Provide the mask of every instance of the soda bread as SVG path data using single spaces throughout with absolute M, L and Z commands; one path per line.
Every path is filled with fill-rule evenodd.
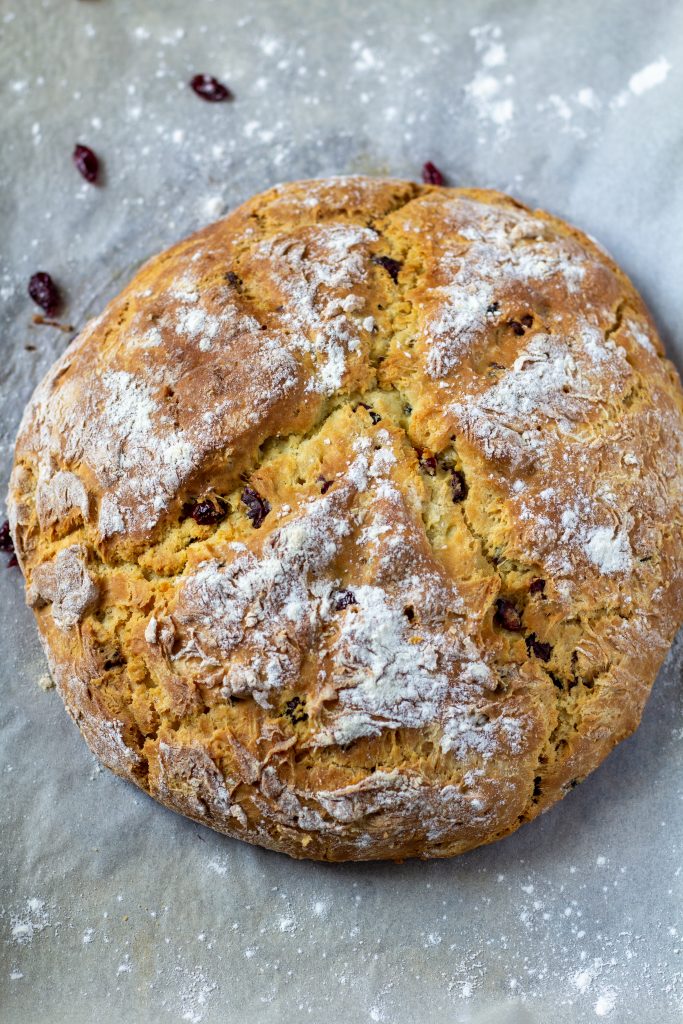
M 332 860 L 449 856 L 504 836 L 561 798 L 635 728 L 661 662 L 682 618 L 683 394 L 641 298 L 609 256 L 577 229 L 498 193 L 357 177 L 279 185 L 147 263 L 100 317 L 89 323 L 38 387 L 21 424 L 9 497 L 11 528 L 55 684 L 92 750 L 107 766 L 175 810 L 232 836 L 297 856 Z

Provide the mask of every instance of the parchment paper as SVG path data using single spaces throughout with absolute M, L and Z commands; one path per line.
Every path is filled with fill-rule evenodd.
M 349 172 L 418 176 L 424 160 L 433 160 L 453 183 L 497 186 L 573 220 L 601 240 L 631 274 L 654 310 L 669 349 L 683 357 L 683 216 L 681 95 L 683 83 L 683 5 L 676 0 L 415 3 L 411 0 L 252 1 L 0 0 L 0 442 L 4 488 L 22 404 L 69 337 L 54 328 L 32 325 L 26 282 L 36 269 L 51 272 L 69 298 L 62 319 L 78 327 L 126 282 L 141 260 L 277 180 Z M 96 765 L 54 693 L 38 688 L 45 666 L 17 570 L 0 568 L 1 722 L 0 1019 L 10 1022 L 335 1022 L 584 1022 L 600 1018 L 665 1024 L 683 1019 L 682 806 L 683 712 L 680 643 L 660 675 L 641 728 L 596 774 L 545 817 L 502 843 L 449 862 L 333 867 L 293 861 L 223 838 L 168 812 Z M 198 71 L 214 74 L 235 90 L 235 103 L 210 105 L 196 98 L 185 84 Z M 90 144 L 103 160 L 104 180 L 98 188 L 81 181 L 70 161 L 75 142 Z

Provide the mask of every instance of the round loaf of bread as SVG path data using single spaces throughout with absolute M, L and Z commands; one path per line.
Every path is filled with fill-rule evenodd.
M 635 728 L 655 675 L 682 618 L 683 394 L 640 297 L 609 256 L 580 231 L 498 193 L 353 177 L 279 185 L 146 264 L 100 317 L 90 322 L 37 388 L 20 428 L 9 498 L 11 529 L 49 663 L 60 694 L 91 748 L 103 763 L 168 806 L 221 832 L 295 856 L 334 860 L 449 856 L 502 837 L 559 800 Z

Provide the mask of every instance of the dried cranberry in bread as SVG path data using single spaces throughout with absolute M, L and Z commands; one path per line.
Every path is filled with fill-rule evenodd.
M 280 185 L 149 262 L 57 362 L 34 395 L 20 428 L 10 494 L 12 534 L 58 690 L 94 752 L 110 767 L 167 805 L 222 832 L 296 856 L 333 860 L 449 856 L 505 835 L 555 802 L 635 728 L 655 675 L 682 617 L 683 403 L 680 385 L 640 297 L 609 257 L 577 229 L 498 194 L 358 177 Z

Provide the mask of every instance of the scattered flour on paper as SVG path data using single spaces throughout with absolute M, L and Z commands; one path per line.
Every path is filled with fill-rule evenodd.
M 469 29 L 478 63 L 473 76 L 464 88 L 466 98 L 482 126 L 492 127 L 497 138 L 502 140 L 509 135 L 514 122 L 521 117 L 525 103 L 521 94 L 515 94 L 516 77 L 505 70 L 508 62 L 508 53 L 501 26 L 488 23 Z M 630 75 L 626 86 L 610 99 L 602 99 L 594 85 L 581 85 L 565 96 L 556 90 L 550 90 L 544 98 L 536 99 L 533 105 L 537 114 L 544 114 L 558 122 L 561 130 L 581 138 L 586 137 L 588 127 L 596 127 L 595 119 L 586 121 L 588 113 L 595 115 L 606 106 L 612 109 L 623 107 L 635 97 L 639 97 L 665 82 L 673 66 L 667 57 L 663 55 Z M 578 115 L 582 117 L 582 123 L 576 123 Z
M 544 981 L 560 957 L 564 966 L 556 979 L 556 991 L 563 1005 L 573 1006 L 578 1019 L 618 1019 L 623 998 L 652 999 L 658 991 L 680 993 L 683 977 L 663 961 L 655 965 L 643 957 L 643 936 L 620 924 L 608 927 L 596 891 L 610 893 L 623 881 L 625 868 L 611 864 L 611 858 L 599 855 L 577 867 L 567 865 L 566 884 L 553 883 L 521 861 L 502 875 L 491 872 L 487 882 L 505 922 L 518 915 L 535 942 L 522 957 L 515 955 L 510 924 L 502 935 L 492 933 L 489 924 L 461 936 L 457 907 L 449 897 L 432 903 L 424 927 L 408 925 L 401 950 L 375 925 L 376 917 L 361 908 L 373 891 L 348 878 L 341 907 L 334 904 L 335 883 L 318 877 L 302 887 L 267 886 L 257 902 L 252 892 L 229 885 L 221 886 L 227 902 L 242 914 L 231 926 L 229 917 L 220 925 L 207 917 L 199 934 L 186 935 L 179 926 L 182 910 L 172 904 L 152 910 L 113 892 L 96 922 L 87 920 L 77 904 L 67 913 L 51 904 L 52 927 L 44 901 L 36 896 L 23 902 L 16 913 L 6 913 L 17 950 L 6 976 L 17 984 L 25 978 L 30 983 L 36 967 L 28 941 L 49 925 L 48 940 L 60 944 L 64 971 L 80 956 L 112 978 L 123 998 L 155 1000 L 160 1020 L 210 1024 L 235 1010 L 234 992 L 249 991 L 253 1006 L 275 1002 L 287 1013 L 306 1019 L 321 1019 L 325 1009 L 362 987 L 367 996 L 366 1018 L 380 1023 L 404 1019 L 398 1011 L 410 987 L 421 980 L 421 949 L 434 967 L 434 1011 L 444 1015 L 466 1005 L 486 1007 L 490 981 L 500 975 L 510 998 L 530 1007 L 540 1006 L 547 993 Z M 231 881 L 233 862 L 214 847 L 209 855 L 197 853 L 194 868 L 209 886 L 217 871 Z M 136 936 L 153 935 L 158 957 L 154 976 L 145 980 L 136 952 Z M 662 933 L 662 956 L 667 942 L 674 956 L 681 946 L 677 928 L 672 925 Z M 321 982 L 311 988 L 310 963 L 313 956 Z M 434 899 L 436 885 L 424 882 L 425 898 Z M 415 957 L 404 960 L 405 949 L 415 949 Z M 334 920 L 333 943 L 325 941 Z M 600 949 L 600 956 L 589 956 L 589 949 Z M 628 982 L 621 982 L 626 966 L 629 970 Z
M 213 858 L 208 864 L 209 869 L 213 872 L 224 877 L 227 873 L 229 868 L 229 862 L 225 859 Z
M 600 975 L 604 965 L 602 960 L 597 958 L 589 965 L 580 969 L 573 974 L 570 979 L 571 983 L 578 993 L 582 995 L 586 994 L 591 989 L 594 982 Z
M 498 134 L 502 136 L 506 134 L 515 114 L 515 103 L 510 93 L 510 88 L 514 82 L 514 75 L 499 70 L 505 67 L 507 60 L 507 54 L 500 26 L 488 24 L 472 28 L 470 32 L 479 61 L 479 65 L 473 78 L 465 87 L 465 95 L 472 105 L 480 122 L 494 125 Z
M 668 59 L 661 55 L 658 59 L 645 66 L 630 76 L 627 87 L 618 93 L 612 100 L 610 104 L 612 108 L 624 107 L 633 96 L 639 97 L 654 88 L 664 83 L 672 67 Z
M 35 935 L 45 930 L 50 924 L 50 919 L 44 900 L 34 897 L 26 900 L 23 911 L 11 915 L 10 919 L 11 929 L 11 939 L 15 944 L 22 945 L 31 943 Z
M 601 1017 L 605 1017 L 611 1014 L 615 1007 L 616 1003 L 616 992 L 613 990 L 607 990 L 600 994 L 594 1006 L 596 1016 Z
M 180 993 L 180 998 L 182 1014 L 182 1020 L 194 1024 L 200 1024 L 204 1017 L 210 997 L 217 987 L 216 983 L 208 979 L 201 968 L 195 968 L 184 980 Z
M 612 110 L 623 108 L 632 100 L 640 97 L 654 88 L 664 83 L 673 67 L 666 57 L 662 56 L 629 76 L 627 85 L 610 98 L 603 100 L 593 86 L 584 85 L 570 95 L 563 96 L 556 92 L 550 93 L 547 98 L 536 103 L 536 110 L 540 113 L 548 113 L 558 119 L 563 132 L 570 132 L 580 137 L 585 137 L 587 128 L 591 125 L 595 128 L 598 122 L 593 118 L 592 122 L 586 121 L 586 113 L 598 114 L 605 106 Z M 582 124 L 575 124 L 576 115 L 583 115 Z
M 635 95 L 641 95 L 647 91 L 664 82 L 671 68 L 671 63 L 663 56 L 657 60 L 646 66 L 631 76 L 628 83 L 630 91 Z

